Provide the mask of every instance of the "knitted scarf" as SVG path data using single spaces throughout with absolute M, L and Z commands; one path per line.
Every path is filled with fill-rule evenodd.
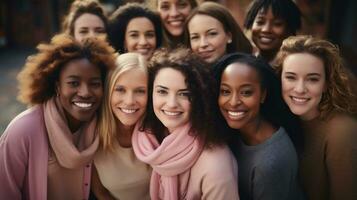
M 48 135 L 49 141 L 59 163 L 63 167 L 71 169 L 82 167 L 91 162 L 92 158 L 98 147 L 99 141 L 98 135 L 95 134 L 96 120 L 96 116 L 89 122 L 84 124 L 79 131 L 80 131 L 79 141 L 78 145 L 74 144 L 74 139 L 73 135 L 70 130 L 65 115 L 58 97 L 54 97 L 43 104 L 44 115 L 44 119 Z
M 193 136 L 189 133 L 191 126 L 189 123 L 179 127 L 167 136 L 164 139 L 160 145 L 155 136 L 152 134 L 145 132 L 139 131 L 139 123 L 137 123 L 132 136 L 132 143 L 133 149 L 138 159 L 152 166 L 153 170 L 150 185 L 150 193 L 151 199 L 156 200 L 162 199 L 169 200 L 173 200 L 184 199 L 187 189 L 188 179 L 179 181 L 179 175 L 183 177 L 189 177 L 190 169 L 198 159 L 203 149 L 203 143 L 198 138 Z

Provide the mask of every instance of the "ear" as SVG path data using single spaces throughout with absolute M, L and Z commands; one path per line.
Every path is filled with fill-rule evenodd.
M 261 100 L 260 98 L 260 102 L 262 105 L 265 101 L 267 93 L 265 89 L 263 92 L 262 90 Z

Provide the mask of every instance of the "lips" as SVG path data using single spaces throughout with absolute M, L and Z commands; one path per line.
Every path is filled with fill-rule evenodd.
M 239 120 L 243 118 L 245 116 L 246 112 L 247 111 L 238 111 L 226 110 L 227 113 L 229 118 L 232 120 Z
M 302 97 L 290 96 L 291 99 L 293 103 L 300 105 L 302 105 L 306 103 L 310 100 L 310 98 Z
M 168 25 L 176 27 L 181 27 L 183 24 L 184 20 L 168 20 L 167 23 Z
M 212 54 L 214 51 L 212 50 L 208 51 L 202 51 L 198 52 L 201 58 L 205 59 L 210 58 Z
M 92 107 L 94 103 L 88 102 L 73 102 L 74 105 L 78 107 L 83 109 L 87 109 L 92 108 Z
M 136 52 L 141 54 L 144 55 L 148 54 L 151 50 L 151 48 L 140 48 L 142 49 L 137 49 Z
M 133 109 L 123 108 L 119 108 L 123 113 L 128 114 L 132 114 L 138 111 L 140 109 Z
M 183 112 L 176 111 L 172 111 L 162 110 L 162 111 L 165 115 L 172 116 L 177 116 L 181 114 Z

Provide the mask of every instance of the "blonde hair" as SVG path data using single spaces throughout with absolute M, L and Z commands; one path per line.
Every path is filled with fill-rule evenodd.
M 116 136 L 120 131 L 117 126 L 116 121 L 117 120 L 112 110 L 111 105 L 111 100 L 116 81 L 120 78 L 119 77 L 125 73 L 134 69 L 140 69 L 147 73 L 148 73 L 147 68 L 147 62 L 145 58 L 141 55 L 137 53 L 126 53 L 118 56 L 116 60 L 116 68 L 108 74 L 105 85 L 105 89 L 102 107 L 101 108 L 100 117 L 98 127 L 98 131 L 100 139 L 100 145 L 103 150 L 107 150 L 112 151 L 115 143 L 116 143 Z
M 277 73 L 281 76 L 283 64 L 286 57 L 292 54 L 299 53 L 307 53 L 317 57 L 323 61 L 326 77 L 326 83 L 327 89 L 323 94 L 322 98 L 319 104 L 320 118 L 325 119 L 331 117 L 333 111 L 347 113 L 352 115 L 356 115 L 357 105 L 357 99 L 351 84 L 356 82 L 355 77 L 346 69 L 338 47 L 328 41 L 312 37 L 312 36 L 303 35 L 301 36 L 292 36 L 284 40 L 277 57 L 277 66 L 275 66 Z

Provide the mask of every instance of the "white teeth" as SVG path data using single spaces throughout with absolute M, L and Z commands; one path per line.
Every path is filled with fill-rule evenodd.
M 265 43 L 273 42 L 272 41 L 272 39 L 270 38 L 265 37 L 261 37 L 260 40 Z
M 122 112 L 129 114 L 131 114 L 137 111 L 136 109 L 128 109 L 120 108 Z
M 180 26 L 182 23 L 181 19 L 180 21 L 172 21 L 168 22 L 170 25 L 175 26 Z
M 228 114 L 232 116 L 236 116 L 234 117 L 238 116 L 242 116 L 244 113 L 245 112 L 240 112 L 228 111 Z
M 180 112 L 175 112 L 165 111 L 166 110 L 162 111 L 167 115 L 174 116 L 176 116 L 180 114 Z
M 88 108 L 92 106 L 92 103 L 88 103 L 74 102 L 75 105 L 81 108 Z
M 292 97 L 292 98 L 294 101 L 302 103 L 307 101 L 309 99 L 305 98 Z

